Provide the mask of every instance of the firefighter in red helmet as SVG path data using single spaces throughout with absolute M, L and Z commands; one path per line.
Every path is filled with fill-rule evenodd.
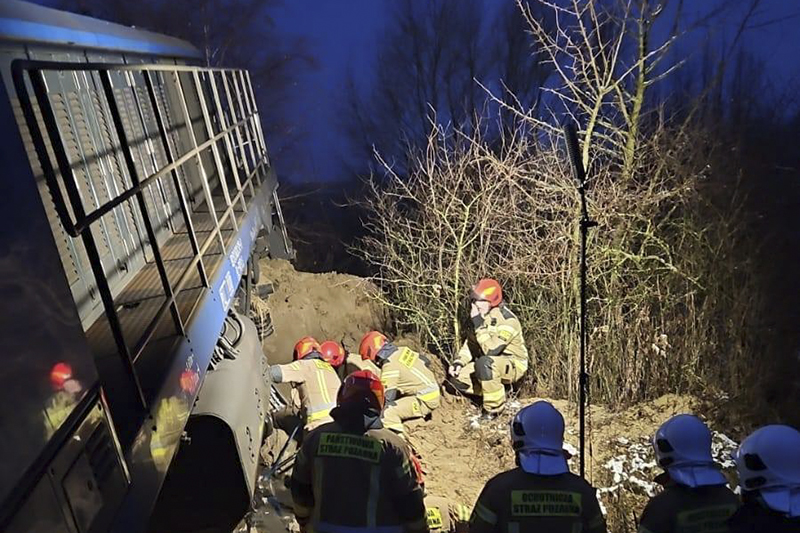
M 270 371 L 273 382 L 278 383 L 292 383 L 292 410 L 304 420 L 305 432 L 309 431 L 320 425 L 331 421 L 330 412 L 335 405 L 335 397 L 340 385 L 340 379 L 336 372 L 328 362 L 324 360 L 319 343 L 312 337 L 303 337 L 295 346 L 293 353 L 293 362 L 288 364 L 271 366 Z
M 352 373 L 346 378 L 337 396 L 337 406 L 331 413 L 333 422 L 321 426 L 308 435 L 297 456 L 291 479 L 291 489 L 296 519 L 302 531 L 346 531 L 350 533 L 423 533 L 428 532 L 423 495 L 406 443 L 392 432 L 383 428 L 380 416 L 385 402 L 383 386 L 379 378 L 369 371 L 363 370 Z
M 440 405 L 440 389 L 435 377 L 429 367 L 430 361 L 425 355 L 416 352 L 407 347 L 394 346 L 381 332 L 373 331 L 366 334 L 361 341 L 359 351 L 363 360 L 373 362 L 381 371 L 380 377 L 386 391 L 386 406 L 383 416 L 384 426 L 402 435 L 404 431 L 403 421 L 413 419 L 426 417 Z
M 529 357 L 520 322 L 504 302 L 502 288 L 496 280 L 487 278 L 479 281 L 471 290 L 471 319 L 474 330 L 476 345 L 470 346 L 469 342 L 465 341 L 447 372 L 453 378 L 451 384 L 462 393 L 482 396 L 484 411 L 491 414 L 501 411 L 505 405 L 506 397 L 504 385 L 516 382 L 526 373 L 529 365 Z

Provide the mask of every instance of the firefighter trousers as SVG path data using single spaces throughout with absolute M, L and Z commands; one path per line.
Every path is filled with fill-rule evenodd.
M 397 399 L 386 407 L 383 414 L 383 421 L 384 427 L 402 435 L 404 430 L 402 421 L 425 417 L 429 415 L 432 411 L 426 404 L 414 396 L 405 396 Z
M 492 359 L 491 378 L 481 380 L 476 372 L 476 361 L 471 362 L 464 366 L 458 376 L 453 379 L 460 384 L 459 390 L 463 393 L 482 397 L 484 411 L 491 413 L 498 412 L 503 409 L 506 400 L 505 385 L 514 383 L 522 377 L 525 371 L 520 371 L 512 356 L 493 356 Z

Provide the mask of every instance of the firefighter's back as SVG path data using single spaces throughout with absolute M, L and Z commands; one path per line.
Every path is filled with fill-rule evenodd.
M 473 512 L 475 519 L 471 531 L 487 532 L 494 531 L 546 531 L 554 533 L 570 533 L 574 531 L 593 532 L 605 531 L 605 525 L 594 488 L 581 478 L 569 472 L 551 476 L 529 474 L 519 467 L 498 475 L 488 482 Z

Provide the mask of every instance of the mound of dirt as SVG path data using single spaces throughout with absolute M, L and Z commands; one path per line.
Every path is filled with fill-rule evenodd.
M 368 295 L 376 289 L 372 284 L 362 278 L 345 274 L 332 273 L 316 274 L 296 271 L 290 262 L 283 260 L 262 260 L 260 264 L 261 272 L 261 284 L 272 283 L 275 292 L 269 296 L 268 303 L 275 333 L 264 340 L 263 347 L 270 363 L 284 363 L 290 360 L 295 341 L 309 334 L 321 342 L 328 339 L 336 340 L 343 343 L 346 349 L 355 352 L 364 333 L 373 329 L 383 329 L 386 314 Z
M 609 524 L 609 531 L 619 533 L 636 530 L 635 519 L 656 487 L 652 480 L 658 471 L 649 440 L 660 424 L 674 414 L 685 412 L 703 413 L 709 411 L 698 399 L 688 396 L 668 395 L 621 411 L 597 405 L 591 407 L 587 421 L 590 435 L 587 451 L 587 478 L 599 491 Z M 269 298 L 270 313 L 276 332 L 264 341 L 264 350 L 272 364 L 290 360 L 294 342 L 306 335 L 315 336 L 318 340 L 335 339 L 343 342 L 350 351 L 355 351 L 362 335 L 372 329 L 387 330 L 386 312 L 368 296 L 376 288 L 362 278 L 335 273 L 315 274 L 295 271 L 290 263 L 280 260 L 261 261 L 262 283 L 272 282 L 275 292 Z M 430 494 L 449 497 L 472 507 L 486 481 L 498 473 L 515 466 L 509 433 L 510 418 L 521 408 L 537 400 L 531 396 L 511 399 L 504 414 L 492 421 L 481 420 L 479 408 L 467 398 L 444 395 L 442 405 L 434 412 L 431 421 L 415 421 L 408 424 L 409 440 L 420 455 L 427 473 L 425 486 Z M 573 455 L 570 464 L 573 472 L 578 472 L 579 425 L 576 406 L 564 400 L 550 400 L 564 414 L 566 425 L 566 447 Z M 724 435 L 714 432 L 714 455 L 723 466 L 731 467 L 730 454 L 736 443 Z M 397 344 L 419 348 L 416 338 L 408 336 L 396 339 Z M 267 447 L 267 455 L 273 456 L 282 444 L 276 437 Z M 443 379 L 443 370 L 438 363 L 434 372 Z M 251 531 L 272 531 L 257 528 Z

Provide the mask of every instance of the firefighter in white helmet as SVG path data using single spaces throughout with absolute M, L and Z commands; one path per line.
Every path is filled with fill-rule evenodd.
M 563 449 L 564 420 L 561 414 L 548 402 L 540 401 L 521 409 L 514 418 L 511 425 L 512 444 L 516 452 L 517 468 L 499 474 L 486 483 L 473 510 L 470 526 L 470 533 L 504 533 L 512 531 L 527 532 L 570 533 L 578 531 L 585 533 L 606 533 L 606 525 L 596 495 L 596 490 L 583 479 L 569 472 L 566 453 Z
M 657 464 L 664 470 L 655 480 L 665 488 L 661 493 L 650 499 L 642 514 L 638 529 L 638 533 L 678 533 L 686 531 L 726 531 L 728 520 L 738 507 L 738 498 L 727 486 L 727 481 L 712 457 L 711 446 L 712 437 L 709 429 L 699 418 L 688 414 L 678 414 L 662 424 L 653 437 L 653 445 Z
M 731 533 L 755 532 L 760 533 L 777 533 L 800 532 L 800 431 L 785 425 L 770 425 L 758 429 L 743 441 L 734 456 L 738 474 L 743 504 L 729 522 Z

